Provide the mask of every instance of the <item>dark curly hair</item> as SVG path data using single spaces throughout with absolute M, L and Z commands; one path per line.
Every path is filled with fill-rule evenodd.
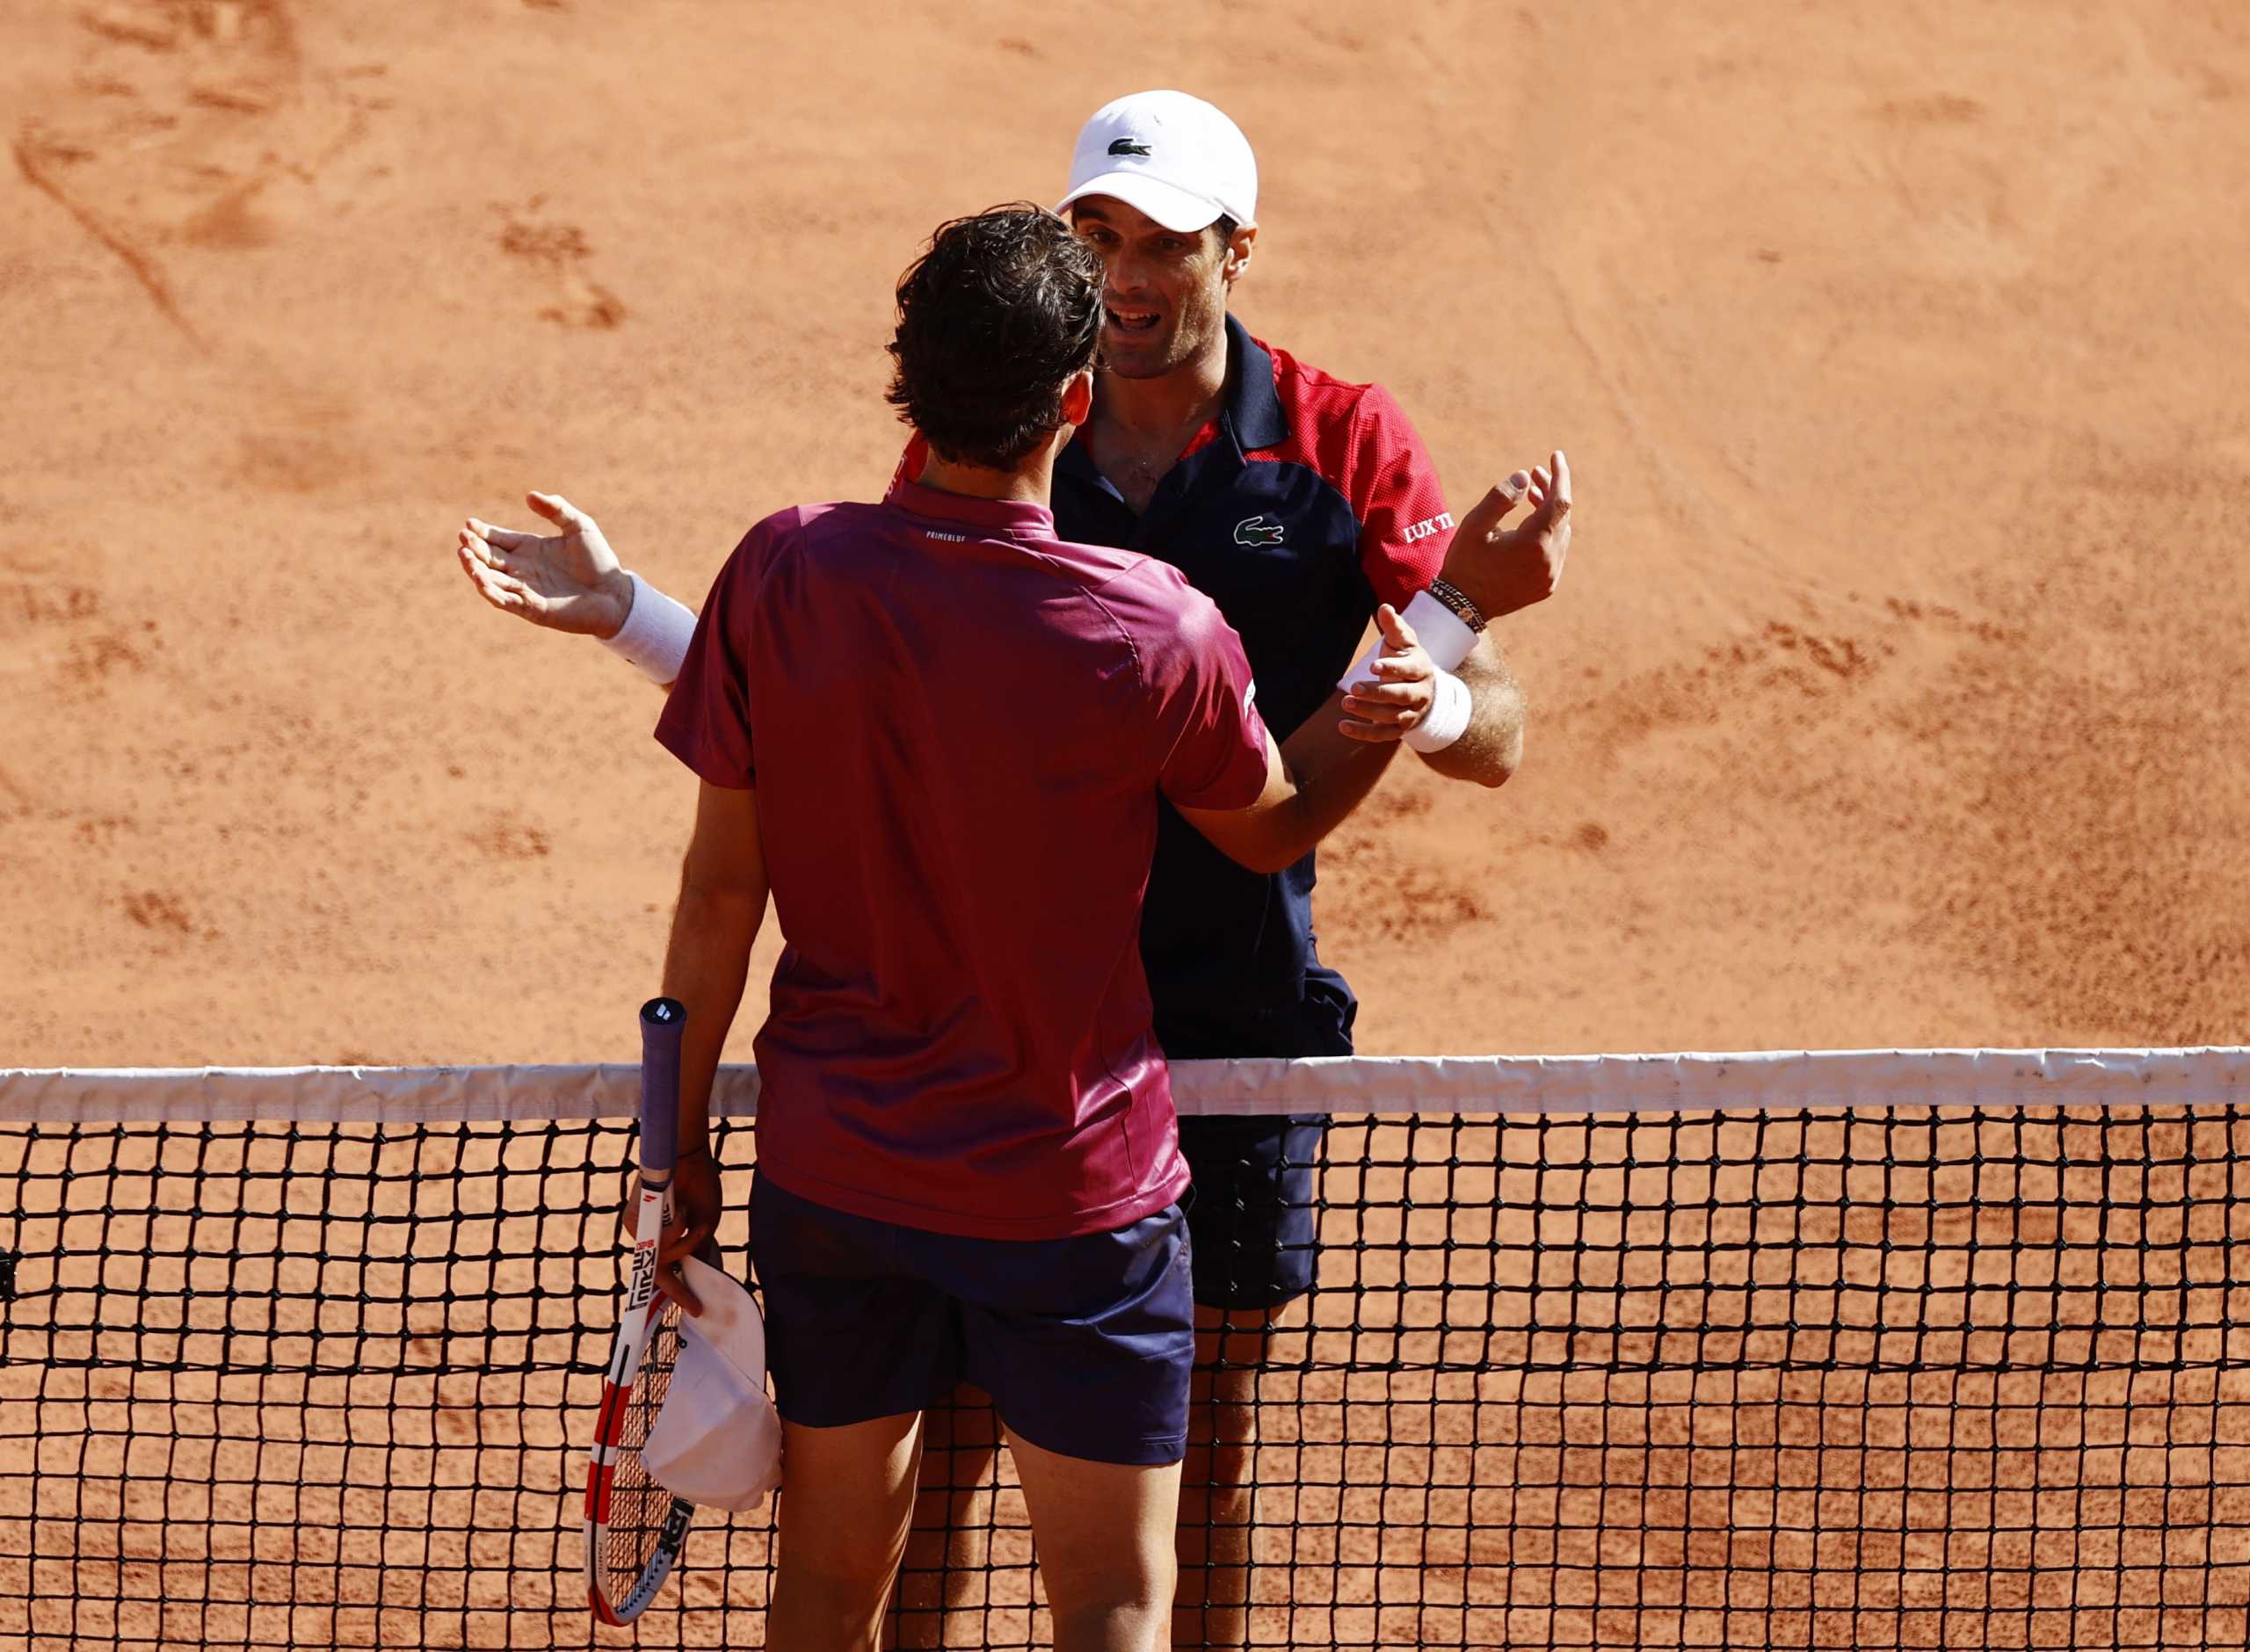
M 1100 259 L 1055 213 L 1020 201 L 945 223 L 897 284 L 897 329 L 889 350 L 896 366 L 887 399 L 944 460 L 1002 470 L 1012 469 L 1063 422 L 1062 396 L 1069 380 L 1094 363 L 1103 318 L 1103 271 Z

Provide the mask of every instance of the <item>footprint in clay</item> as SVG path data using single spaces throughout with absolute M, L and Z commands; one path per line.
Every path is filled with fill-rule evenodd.
M 519 208 L 501 207 L 502 227 L 497 243 L 504 252 L 541 273 L 548 290 L 537 315 L 567 328 L 604 330 L 616 329 L 626 319 L 626 307 L 613 291 L 593 280 L 586 270 L 593 251 L 583 230 L 575 225 L 549 221 L 543 216 L 546 197 L 537 195 Z

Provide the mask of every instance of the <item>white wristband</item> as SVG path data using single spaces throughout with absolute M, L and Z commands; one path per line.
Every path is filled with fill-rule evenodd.
M 1402 617 L 1415 633 L 1420 645 L 1441 672 L 1455 670 L 1477 644 L 1477 634 L 1456 614 L 1426 591 L 1417 593 L 1402 612 Z M 1379 637 L 1339 682 L 1338 686 L 1348 692 L 1354 683 L 1375 680 L 1374 662 L 1383 656 L 1385 642 Z
M 636 573 L 629 573 L 634 598 L 625 621 L 614 636 L 603 640 L 604 645 L 628 661 L 659 686 L 669 685 L 678 677 L 696 627 L 695 612 L 651 586 Z
M 1477 635 L 1458 614 L 1425 590 L 1416 594 L 1401 614 L 1416 633 L 1419 643 L 1441 671 L 1455 670 L 1476 646 Z
M 1471 712 L 1471 695 L 1465 683 L 1448 671 L 1441 669 L 1433 679 L 1435 696 L 1430 711 L 1419 724 L 1402 735 L 1404 743 L 1419 752 L 1433 753 L 1454 744 L 1468 728 Z

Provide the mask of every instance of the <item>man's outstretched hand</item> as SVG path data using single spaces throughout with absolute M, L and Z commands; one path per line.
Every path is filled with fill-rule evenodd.
M 1564 453 L 1556 451 L 1548 466 L 1520 470 L 1491 489 L 1459 524 L 1448 552 L 1442 576 L 1469 597 L 1489 620 L 1546 600 L 1560 583 L 1571 541 L 1571 476 Z M 1510 527 L 1505 520 L 1518 506 L 1528 503 L 1531 513 Z
M 617 634 L 632 606 L 633 586 L 595 521 L 559 496 L 533 492 L 526 496 L 528 507 L 560 531 L 546 537 L 468 519 L 459 531 L 458 556 L 462 569 L 482 598 L 492 606 L 546 628 L 607 639 Z

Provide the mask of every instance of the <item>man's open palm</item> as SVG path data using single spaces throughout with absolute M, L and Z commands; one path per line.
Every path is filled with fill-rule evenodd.
M 478 593 L 492 606 L 546 628 L 605 638 L 613 636 L 624 622 L 632 603 L 632 585 L 595 521 L 559 496 L 534 492 L 526 495 L 528 506 L 561 531 L 544 536 L 468 519 L 459 532 L 458 558 Z

